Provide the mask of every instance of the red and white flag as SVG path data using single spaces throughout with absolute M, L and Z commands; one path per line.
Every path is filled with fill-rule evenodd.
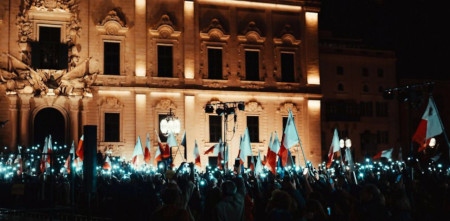
M 265 165 L 274 175 L 276 174 L 277 156 L 278 153 L 280 148 L 280 144 L 278 136 L 276 132 L 272 132 L 271 136 L 266 157 L 266 161 Z
M 150 137 L 149 133 L 147 133 L 146 142 L 146 144 L 144 150 L 144 161 L 146 164 L 150 164 L 151 160 L 150 143 Z
M 240 158 L 241 164 L 245 165 L 246 162 L 247 164 L 247 160 L 248 156 L 252 156 L 252 150 L 251 145 L 249 131 L 247 127 L 246 129 L 243 136 L 241 138 L 239 153 L 238 158 Z
M 328 154 L 328 159 L 326 165 L 327 169 L 328 168 L 331 166 L 334 156 L 334 154 L 340 150 L 340 143 L 339 139 L 338 130 L 335 128 L 332 140 Z
M 289 113 L 285 129 L 282 138 L 282 140 L 278 154 L 278 155 L 281 159 L 282 164 L 283 168 L 287 164 L 289 155 L 288 151 L 291 147 L 296 145 L 300 142 L 298 134 L 297 134 L 293 115 L 291 110 L 289 110 Z
M 198 165 L 196 166 L 201 167 L 201 161 L 199 149 L 198 145 L 196 140 L 195 139 L 195 144 L 193 152 L 193 154 L 195 165 Z
M 74 160 L 75 151 L 74 142 L 73 140 L 70 151 L 69 150 L 69 154 L 66 159 L 64 166 L 68 173 L 70 174 L 71 170 L 71 166 L 70 164 L 72 160 Z
M 389 148 L 391 149 L 384 150 L 379 152 L 374 156 L 373 157 L 374 160 L 378 159 L 383 158 L 391 159 L 392 158 L 393 148 Z
M 141 140 L 139 135 L 137 138 L 137 139 L 133 153 L 131 162 L 134 167 L 136 168 L 138 166 L 139 156 L 142 156 L 143 154 L 142 145 Z
M 79 140 L 76 151 L 76 154 L 79 159 L 79 160 L 83 161 L 84 157 L 84 135 L 82 135 Z
M 220 138 L 219 141 L 217 144 L 215 144 L 209 148 L 204 152 L 204 156 L 205 155 L 212 153 L 214 155 L 218 155 L 220 150 L 220 146 L 222 142 Z
M 412 140 L 421 145 L 418 150 L 418 152 L 424 150 L 428 145 L 431 138 L 443 133 L 443 130 L 440 118 L 438 113 L 437 108 L 432 98 L 430 96 L 429 100 L 428 105 L 424 113 L 416 131 L 412 138 Z
M 110 157 L 107 155 L 104 162 L 102 166 L 103 169 L 107 170 L 111 170 L 112 168 Z
M 45 138 L 45 140 L 40 163 L 40 168 L 41 172 L 45 172 L 45 170 L 49 167 L 51 162 L 51 158 L 50 156 L 52 152 L 52 142 L 51 135 L 49 135 L 49 136 Z

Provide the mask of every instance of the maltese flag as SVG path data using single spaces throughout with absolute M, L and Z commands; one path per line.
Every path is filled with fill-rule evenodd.
M 432 98 L 430 96 L 429 100 L 428 105 L 424 113 L 416 131 L 413 136 L 412 140 L 421 145 L 417 151 L 419 152 L 425 149 L 429 143 L 430 139 L 434 137 L 443 133 L 443 129 L 436 106 Z

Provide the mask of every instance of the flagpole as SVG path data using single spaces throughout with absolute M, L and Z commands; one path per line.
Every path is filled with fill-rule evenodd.
M 299 145 L 302 151 L 302 154 L 304 158 L 305 166 L 306 168 L 307 166 L 307 162 L 306 157 L 304 153 L 304 150 L 303 149 L 301 140 L 298 134 L 297 128 L 295 122 L 296 121 L 293 121 L 295 130 L 296 132 L 297 137 L 299 141 Z M 297 145 L 297 152 L 299 152 L 298 147 Z M 292 120 L 294 120 L 293 114 L 292 116 L 293 117 Z M 291 112 L 291 110 L 288 111 Z M 300 166 L 300 163 L 299 164 Z
M 433 106 L 436 111 L 437 117 L 438 115 L 439 122 L 442 128 L 442 130 L 444 134 L 445 141 L 447 142 L 447 146 L 449 150 L 447 151 L 449 151 L 448 156 L 449 154 L 449 161 L 450 159 L 450 142 L 448 137 L 445 131 L 445 130 L 444 126 L 440 117 L 440 115 L 435 103 L 433 96 L 430 93 L 430 98 L 433 102 Z

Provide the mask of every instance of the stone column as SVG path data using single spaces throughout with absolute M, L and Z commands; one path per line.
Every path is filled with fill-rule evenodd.
M 31 99 L 33 95 L 31 94 L 19 94 L 20 100 L 19 114 L 20 116 L 19 125 L 20 123 L 19 134 L 19 140 L 20 138 L 19 144 L 25 147 L 29 147 L 30 145 L 30 136 L 32 135 L 30 131 L 31 124 L 30 117 L 30 99 Z
M 9 131 L 10 135 L 9 133 L 10 138 L 8 146 L 10 150 L 10 151 L 15 152 L 17 151 L 18 143 L 18 138 L 17 140 L 18 134 L 18 127 L 19 123 L 18 116 L 18 111 L 17 106 L 18 98 L 16 94 L 12 94 L 14 95 L 7 95 L 8 98 L 10 102 L 9 106 L 10 114 L 9 122 L 11 130 Z
M 71 145 L 72 141 L 78 142 L 79 139 L 81 135 L 79 133 L 80 121 L 79 117 L 80 111 L 80 101 L 82 97 L 80 96 L 71 96 L 73 95 L 69 96 L 70 104 L 70 113 L 69 111 L 70 117 L 69 121 L 70 127 L 70 131 L 69 142 Z

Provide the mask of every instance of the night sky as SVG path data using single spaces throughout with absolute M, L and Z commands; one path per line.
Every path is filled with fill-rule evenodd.
M 321 10 L 319 13 L 319 28 L 322 30 L 331 30 L 335 37 L 350 37 L 361 38 L 368 44 L 377 48 L 395 50 L 397 58 L 397 73 L 400 78 L 409 77 L 415 78 L 438 79 L 450 80 L 450 72 L 447 66 L 450 62 L 450 35 L 447 24 L 450 20 L 450 10 L 444 5 L 445 1 L 437 1 L 415 0 L 408 1 L 378 0 L 322 0 Z

